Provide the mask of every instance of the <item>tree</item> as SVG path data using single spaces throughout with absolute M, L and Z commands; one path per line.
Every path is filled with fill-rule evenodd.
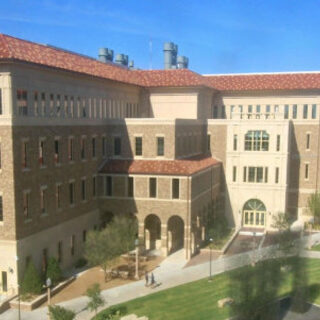
M 49 309 L 50 320 L 73 320 L 75 317 L 75 313 L 72 311 L 64 308 L 60 306 L 51 306 L 50 304 Z
M 50 278 L 53 284 L 57 284 L 62 278 L 62 273 L 60 268 L 59 263 L 54 257 L 51 257 L 48 262 L 48 265 L 46 274 L 46 278 Z
M 87 307 L 90 311 L 95 311 L 95 315 L 97 315 L 97 309 L 105 304 L 105 302 L 101 295 L 100 285 L 97 283 L 96 283 L 91 286 L 91 287 L 87 289 L 86 294 L 88 296 L 89 300 Z
M 32 261 L 30 261 L 27 266 L 21 285 L 21 291 L 22 295 L 32 294 L 37 295 L 41 293 L 43 284 L 41 280 L 41 278 Z
M 319 223 L 320 217 L 320 194 L 317 190 L 315 193 L 310 195 L 308 199 L 308 207 L 316 222 Z
M 108 277 L 108 268 L 113 264 L 114 264 L 116 259 L 120 256 L 122 247 L 121 240 L 118 233 L 116 229 L 112 228 L 110 223 L 104 230 L 98 231 L 90 231 L 88 234 L 87 240 L 85 244 L 84 254 L 86 259 L 88 260 L 89 265 L 94 266 L 99 265 L 103 269 L 105 281 L 107 281 Z

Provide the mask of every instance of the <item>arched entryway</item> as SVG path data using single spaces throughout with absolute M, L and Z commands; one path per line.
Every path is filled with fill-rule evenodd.
M 243 226 L 250 227 L 265 227 L 266 219 L 266 208 L 263 202 L 258 199 L 250 199 L 244 204 L 243 211 Z
M 170 254 L 184 247 L 184 222 L 182 218 L 178 216 L 174 216 L 170 217 L 168 221 L 168 254 Z
M 159 217 L 154 214 L 149 214 L 145 219 L 145 233 L 146 249 L 149 250 L 160 249 L 161 247 L 161 221 Z

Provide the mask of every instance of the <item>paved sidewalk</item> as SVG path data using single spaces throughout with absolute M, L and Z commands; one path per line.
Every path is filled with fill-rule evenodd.
M 144 286 L 145 281 L 143 280 L 103 291 L 102 294 L 108 304 L 103 308 L 116 304 L 124 302 L 156 292 L 187 283 L 202 279 L 208 277 L 210 262 L 205 263 L 182 269 L 182 265 L 176 269 L 168 267 L 165 271 L 160 266 L 159 271 L 154 272 L 156 280 L 160 285 L 156 288 L 152 289 Z M 258 251 L 253 251 L 242 253 L 227 257 L 222 257 L 216 260 L 212 261 L 212 275 L 214 275 L 252 263 L 253 260 L 267 259 L 270 255 L 274 255 L 274 247 L 262 248 Z M 87 297 L 81 297 L 58 304 L 73 310 L 77 313 L 76 320 L 90 320 L 94 315 L 85 309 L 88 301 Z M 21 320 L 46 320 L 47 308 L 42 308 L 31 312 L 22 312 Z M 17 320 L 17 310 L 11 309 L 1 315 L 1 320 Z M 172 267 L 172 259 L 165 262 Z

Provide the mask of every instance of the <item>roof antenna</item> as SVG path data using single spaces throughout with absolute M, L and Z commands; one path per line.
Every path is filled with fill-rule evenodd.
M 152 39 L 150 36 L 149 43 L 149 70 L 152 70 L 152 48 L 153 50 L 152 45 Z

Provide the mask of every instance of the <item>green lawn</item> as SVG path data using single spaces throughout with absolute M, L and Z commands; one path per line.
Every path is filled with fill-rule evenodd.
M 160 320 L 164 319 L 177 320 L 206 320 L 222 320 L 231 316 L 230 311 L 230 307 L 218 308 L 217 302 L 221 299 L 230 296 L 230 290 L 234 287 L 230 279 L 234 279 L 235 270 L 214 277 L 212 283 L 205 279 L 176 287 L 152 294 L 148 296 L 136 299 L 111 308 L 121 308 L 125 314 L 129 314 L 133 313 L 139 316 L 148 316 L 150 320 Z M 310 290 L 311 300 L 320 304 L 320 289 L 318 284 L 320 281 L 320 260 L 314 259 L 302 259 L 305 263 L 306 274 L 309 278 L 308 283 L 311 288 Z M 292 277 L 291 272 L 283 272 L 284 279 L 281 286 L 278 291 L 278 296 L 287 295 L 291 292 Z M 95 319 L 108 319 L 101 314 Z M 250 271 L 251 266 L 247 266 L 246 272 Z M 244 279 L 243 284 L 246 285 L 247 279 Z
M 309 250 L 316 251 L 320 251 L 320 244 L 316 245 L 310 248 L 312 249 Z

